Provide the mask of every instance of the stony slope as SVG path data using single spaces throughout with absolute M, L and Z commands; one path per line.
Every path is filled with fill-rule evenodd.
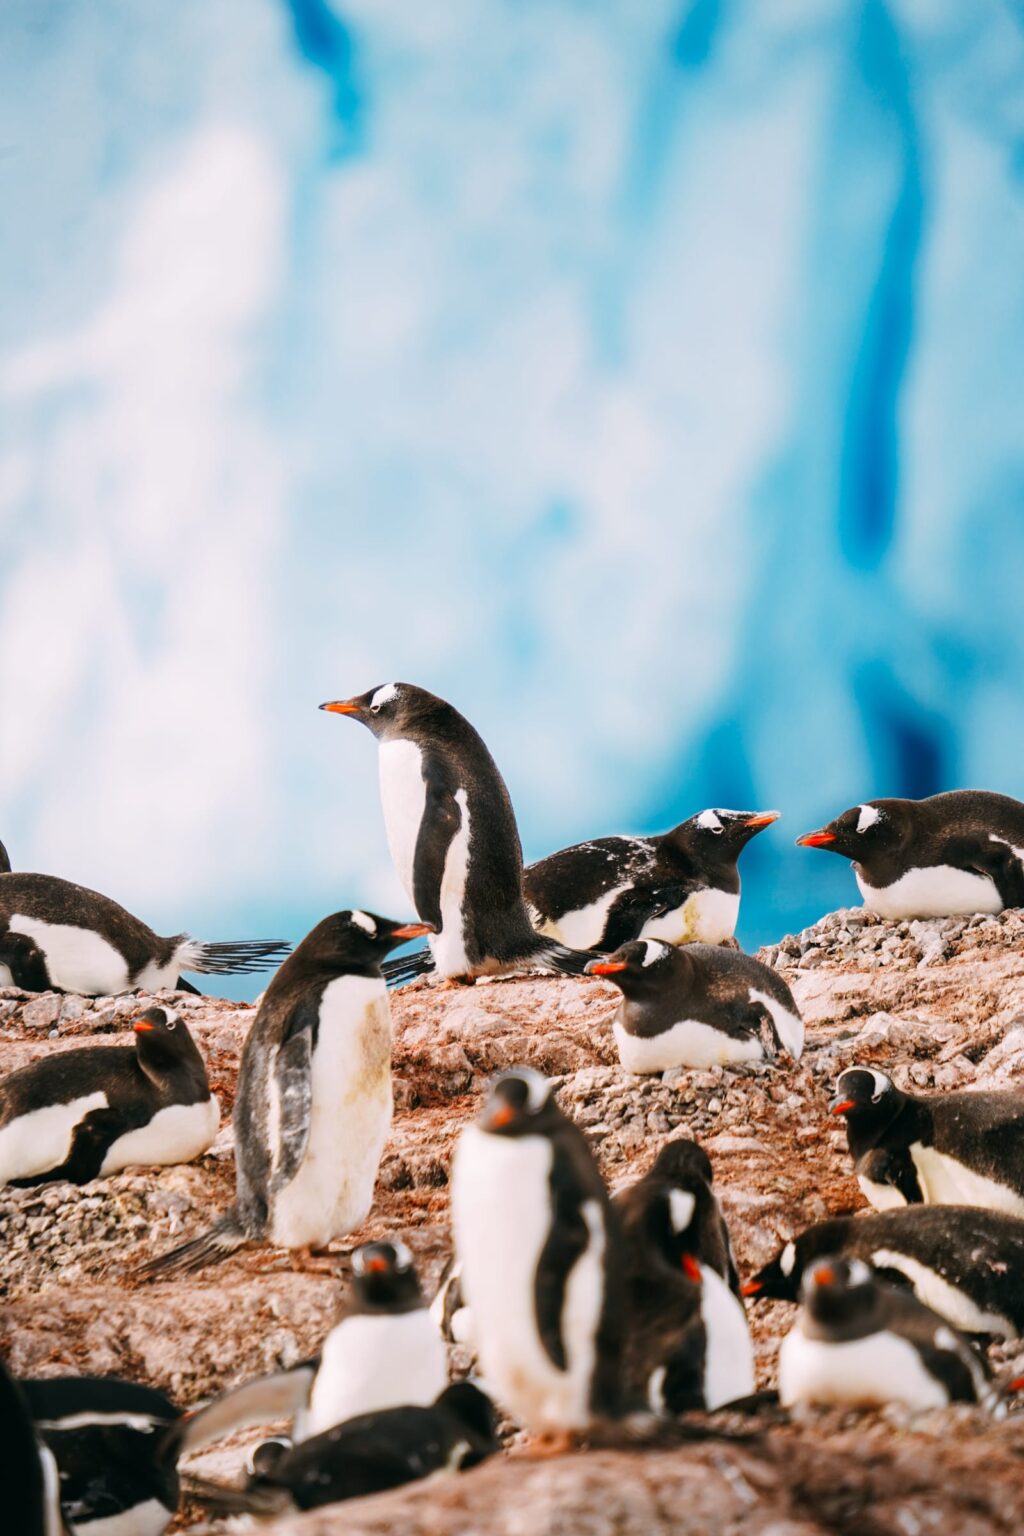
M 396 1117 L 371 1220 L 351 1241 L 401 1231 L 431 1283 L 447 1256 L 447 1171 L 453 1139 L 495 1069 L 524 1061 L 560 1079 L 559 1100 L 588 1132 L 611 1183 L 641 1171 L 666 1135 L 686 1132 L 710 1151 L 742 1272 L 751 1272 L 806 1223 L 863 1203 L 845 1156 L 843 1132 L 823 1112 L 835 1074 L 855 1060 L 894 1069 L 898 1081 L 920 1087 L 1009 1086 L 1024 1069 L 1024 915 L 893 925 L 856 911 L 841 912 L 761 953 L 792 985 L 808 1024 L 803 1061 L 747 1070 L 668 1074 L 667 1080 L 627 1078 L 618 1068 L 608 1026 L 618 995 L 604 983 L 542 978 L 436 990 L 421 984 L 394 996 Z M 755 1425 L 724 1419 L 724 1430 L 746 1437 L 659 1448 L 612 1445 L 548 1463 L 502 1460 L 471 1475 L 276 1523 L 273 1532 L 595 1532 L 722 1531 L 790 1536 L 822 1529 L 914 1536 L 941 1527 L 967 1533 L 1019 1530 L 1024 1522 L 1024 1416 L 995 1425 L 959 1409 L 909 1426 L 884 1416 Z M 189 1168 L 129 1173 L 79 1189 L 61 1184 L 33 1191 L 0 1191 L 0 1344 L 18 1372 L 113 1371 L 160 1384 L 186 1405 L 254 1373 L 311 1353 L 330 1325 L 346 1273 L 346 1242 L 331 1273 L 297 1271 L 283 1254 L 251 1249 L 193 1280 L 137 1285 L 131 1267 L 230 1201 L 233 1179 L 229 1126 L 211 1153 Z M 140 1002 L 39 997 L 0 992 L 0 1072 L 84 1040 L 122 1038 Z M 174 999 L 201 1044 L 228 1120 L 241 1045 L 253 1014 L 246 1006 L 180 995 Z M 771 1382 L 778 1341 L 793 1312 L 785 1304 L 762 1304 L 751 1312 L 762 1382 Z M 229 1474 L 240 1457 L 242 1438 L 199 1461 L 204 1471 Z M 1003 1353 L 1024 1369 L 1024 1350 Z

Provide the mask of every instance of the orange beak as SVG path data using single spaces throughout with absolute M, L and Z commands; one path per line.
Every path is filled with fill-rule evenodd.
M 762 1280 L 752 1279 L 744 1283 L 741 1287 L 741 1294 L 744 1296 L 754 1296 L 760 1293 L 764 1288 Z
M 372 1258 L 366 1262 L 364 1267 L 366 1272 L 380 1273 L 388 1271 L 389 1267 L 388 1261 L 382 1257 Z
M 420 922 L 406 924 L 392 930 L 391 938 L 409 940 L 435 932 L 434 925 L 427 923 Z
M 628 961 L 595 961 L 588 964 L 585 969 L 585 974 L 597 976 L 605 976 L 619 973 L 628 969 Z
M 806 834 L 796 839 L 796 846 L 813 848 L 827 846 L 836 840 L 836 834 L 822 830 Z
M 813 1278 L 818 1285 L 827 1287 L 835 1284 L 836 1280 L 835 1271 L 830 1267 L 824 1266 L 815 1270 Z
M 362 706 L 355 700 L 324 702 L 318 707 L 323 711 L 346 715 L 356 715 L 362 712 Z
M 747 818 L 745 824 L 747 828 L 760 828 L 772 824 L 779 819 L 781 813 L 774 811 L 768 811 L 770 812 L 758 813 Z
M 830 1112 L 833 1116 L 846 1114 L 856 1106 L 857 1101 L 846 1099 L 834 1104 L 830 1107 Z
M 134 1021 L 132 1027 L 134 1032 L 138 1033 L 153 1032 L 156 1027 L 150 1022 L 141 1018 Z
M 700 1265 L 693 1255 L 685 1252 L 682 1256 L 682 1267 L 688 1278 L 696 1283 L 702 1283 L 702 1275 Z
M 1019 1392 L 1024 1389 L 1024 1376 L 1019 1376 L 1010 1380 L 1007 1386 L 1007 1391 L 1015 1393 Z
M 513 1108 L 507 1104 L 503 1104 L 496 1107 L 489 1117 L 488 1124 L 489 1129 L 500 1129 L 511 1123 L 515 1115 Z

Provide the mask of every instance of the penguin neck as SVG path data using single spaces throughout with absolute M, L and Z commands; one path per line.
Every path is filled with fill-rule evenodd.
M 658 841 L 658 849 L 664 860 L 677 872 L 705 881 L 710 877 L 724 888 L 732 888 L 737 878 L 736 865 L 738 851 L 723 839 L 707 839 L 698 854 L 690 840 L 690 828 L 684 823 L 662 836 Z
M 409 1271 L 404 1273 L 380 1275 L 370 1274 L 359 1277 L 354 1283 L 354 1297 L 351 1311 L 353 1315 L 369 1315 L 404 1314 L 424 1308 L 425 1302 L 419 1282 L 415 1272 Z
M 847 1118 L 848 1142 L 851 1154 L 856 1161 L 865 1153 L 879 1147 L 906 1146 L 925 1137 L 931 1127 L 931 1114 L 924 1102 L 899 1094 L 899 1101 L 888 1114 L 881 1115 L 874 1106 L 874 1112 L 861 1115 L 854 1111 Z
M 883 1325 L 883 1297 L 877 1286 L 873 1284 L 852 1288 L 817 1287 L 812 1293 L 805 1305 L 801 1331 L 809 1338 L 839 1342 L 856 1339 L 875 1332 Z

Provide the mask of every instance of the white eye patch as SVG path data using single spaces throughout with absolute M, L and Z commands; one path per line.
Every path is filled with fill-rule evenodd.
M 644 968 L 653 965 L 668 952 L 668 946 L 660 941 L 648 940 L 643 940 L 645 948 L 645 954 L 642 964 Z
M 849 1284 L 858 1285 L 868 1282 L 871 1278 L 872 1272 L 869 1266 L 859 1258 L 849 1260 Z
M 696 1203 L 695 1197 L 691 1192 L 672 1188 L 669 1193 L 669 1206 L 670 1218 L 673 1230 L 677 1234 L 687 1229 L 693 1217 Z
M 405 1271 L 412 1267 L 413 1261 L 412 1253 L 404 1242 L 400 1239 L 395 1238 L 390 1240 L 395 1254 L 395 1266 L 398 1271 Z
M 796 1258 L 796 1252 L 795 1245 L 791 1240 L 785 1246 L 780 1256 L 779 1262 L 782 1273 L 787 1277 L 792 1274 Z
M 837 1091 L 842 1091 L 840 1085 L 848 1073 L 858 1071 L 867 1073 L 871 1077 L 874 1091 L 872 1097 L 872 1102 L 876 1102 L 894 1086 L 886 1074 L 868 1067 L 854 1067 L 842 1072 L 837 1080 Z
M 873 806 L 869 804 L 864 804 L 859 807 L 860 812 L 856 827 L 857 833 L 863 833 L 881 819 L 881 813 Z
M 719 817 L 714 810 L 706 809 L 697 816 L 695 825 L 715 833 L 723 832 L 723 824 Z
M 396 698 L 398 694 L 398 686 L 394 683 L 389 683 L 376 690 L 370 702 L 370 707 L 375 710 Z
M 377 926 L 373 919 L 367 914 L 361 911 L 353 911 L 350 917 L 350 921 L 372 937 L 377 936 Z

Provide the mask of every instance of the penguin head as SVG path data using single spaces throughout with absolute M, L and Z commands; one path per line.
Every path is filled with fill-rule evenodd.
M 327 712 L 351 716 L 367 726 L 379 741 L 397 740 L 410 735 L 417 721 L 439 703 L 435 696 L 411 684 L 400 682 L 391 682 L 372 688 L 365 693 L 346 700 L 326 702 L 318 707 Z
M 706 1152 L 694 1141 L 685 1137 L 679 1137 L 666 1143 L 660 1150 L 646 1177 L 653 1180 L 657 1179 L 681 1189 L 692 1189 L 697 1185 L 711 1186 L 713 1179 L 712 1166 Z
M 469 1433 L 474 1443 L 471 1454 L 459 1463 L 460 1468 L 473 1465 L 485 1455 L 501 1449 L 497 1435 L 498 1416 L 491 1398 L 476 1382 L 466 1379 L 451 1383 L 436 1399 L 437 1406 L 452 1414 Z
M 807 1233 L 787 1241 L 776 1256 L 740 1288 L 744 1296 L 775 1300 L 795 1301 L 799 1299 L 801 1281 L 805 1270 L 812 1257 L 810 1244 L 807 1240 L 812 1229 Z
M 4 873 L 11 872 L 11 863 L 6 849 L 2 842 L 0 842 L 0 873 Z
M 658 992 L 675 972 L 685 969 L 688 963 L 682 949 L 659 940 L 639 939 L 624 944 L 610 954 L 590 962 L 585 967 L 584 974 L 608 979 L 616 985 L 629 997 L 637 997 Z
M 877 1275 L 862 1259 L 824 1256 L 811 1263 L 805 1271 L 800 1287 L 800 1300 L 810 1317 L 825 1330 L 846 1328 L 868 1319 L 877 1307 L 879 1290 Z
M 796 839 L 797 846 L 824 849 L 860 863 L 869 863 L 880 855 L 888 854 L 900 848 L 910 832 L 914 802 L 894 799 L 880 799 L 863 803 L 848 810 L 820 829 L 803 835 Z
M 186 1065 L 200 1068 L 205 1078 L 205 1067 L 197 1047 L 187 1027 L 179 1015 L 171 1009 L 153 1005 L 134 1018 L 132 1022 L 139 1065 L 150 1076 L 158 1076 Z
M 398 922 L 358 909 L 344 909 L 324 919 L 312 929 L 285 964 L 290 967 L 292 960 L 297 960 L 297 965 L 327 970 L 364 972 L 370 974 L 378 972 L 381 963 L 391 951 L 407 941 L 434 932 L 432 925 L 420 922 Z
M 14 986 L 26 991 L 48 991 L 51 985 L 45 955 L 33 938 L 26 934 L 9 930 L 0 935 L 0 963 L 9 969 Z
M 691 854 L 703 864 L 714 863 L 733 863 L 749 840 L 780 818 L 779 811 L 743 811 L 720 808 L 708 808 L 683 822 L 667 835 L 667 841 Z
M 857 1066 L 844 1070 L 837 1079 L 835 1093 L 828 1105 L 831 1115 L 844 1117 L 859 1128 L 887 1125 L 897 1114 L 903 1102 L 904 1097 L 887 1074 L 876 1069 Z
M 352 1256 L 353 1287 L 357 1299 L 364 1310 L 380 1311 L 405 1310 L 423 1303 L 419 1279 L 410 1249 L 399 1239 L 364 1244 L 354 1250 Z
M 552 1095 L 552 1085 L 542 1074 L 528 1067 L 519 1067 L 500 1073 L 493 1081 L 479 1120 L 480 1128 L 489 1133 L 509 1137 L 546 1134 L 560 1116 Z

